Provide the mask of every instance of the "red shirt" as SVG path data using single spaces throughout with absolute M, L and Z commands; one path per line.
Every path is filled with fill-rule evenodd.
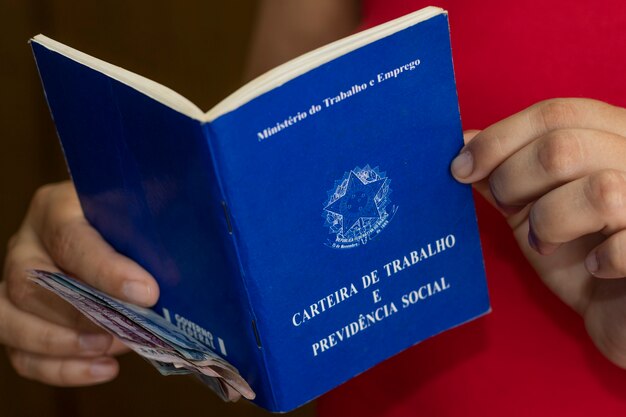
M 521 254 L 506 222 L 483 200 L 477 197 L 477 208 L 493 312 L 487 316 L 428 340 L 386 361 L 322 397 L 317 404 L 320 416 L 536 416 L 610 416 L 626 414 L 626 372 L 605 359 L 587 336 L 582 319 L 547 289 Z M 486 0 L 477 2 L 449 0 L 436 3 L 449 11 L 453 53 L 464 129 L 483 128 L 536 102 L 550 97 L 591 97 L 626 107 L 626 3 L 619 1 Z M 364 3 L 363 26 L 369 27 L 429 5 L 423 1 L 371 0 Z

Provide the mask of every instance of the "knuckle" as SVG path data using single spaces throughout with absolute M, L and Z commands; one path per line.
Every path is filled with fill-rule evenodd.
M 538 122 L 548 131 L 566 127 L 576 120 L 578 112 L 575 101 L 567 99 L 556 98 L 543 101 L 537 104 L 537 112 Z
M 109 282 L 105 277 L 110 274 L 112 269 L 114 268 L 114 264 L 110 262 L 104 257 L 100 257 L 94 264 L 93 275 L 89 277 L 97 287 L 104 290 L 102 287 L 104 283 L 115 284 L 115 282 Z
M 28 359 L 25 354 L 20 351 L 14 350 L 9 351 L 9 359 L 11 364 L 19 376 L 26 378 L 30 378 L 30 375 L 28 363 Z
M 23 272 L 19 267 L 15 267 L 15 263 L 7 263 L 7 273 L 6 277 L 7 287 L 7 293 L 8 297 L 15 306 L 21 306 L 30 303 L 35 293 L 35 286 L 23 276 Z
M 36 211 L 44 209 L 49 203 L 50 198 L 54 190 L 55 185 L 51 184 L 47 184 L 38 188 L 33 195 L 31 202 L 31 208 Z
M 8 239 L 6 247 L 6 252 L 9 253 L 18 245 L 19 237 L 19 233 L 15 233 Z
M 80 278 L 88 282 L 88 284 L 93 286 L 98 289 L 113 295 L 116 295 L 118 283 L 114 278 L 114 275 L 111 273 L 114 268 L 114 264 L 108 261 L 108 259 L 104 257 L 99 257 L 98 259 L 94 259 L 89 272 Z
M 124 282 L 125 272 L 124 265 L 120 263 L 116 256 L 116 252 L 111 248 L 108 248 L 100 252 L 98 258 L 93 260 L 92 270 L 88 277 L 86 275 L 83 279 L 88 279 L 90 284 L 101 290 L 116 296 L 121 295 Z
M 507 135 L 502 135 L 495 131 L 490 129 L 486 129 L 480 133 L 480 137 L 475 140 L 470 141 L 466 146 L 466 149 L 470 150 L 476 164 L 480 166 L 483 165 L 492 158 L 502 159 L 507 157 L 506 147 L 507 143 L 510 139 Z
M 14 325 L 12 329 L 10 329 L 10 344 L 15 347 L 20 349 L 24 349 L 30 351 L 33 344 L 33 340 L 29 338 L 23 328 L 18 325 Z
M 559 178 L 568 176 L 577 166 L 578 162 L 583 158 L 583 150 L 579 138 L 571 131 L 560 129 L 548 134 L 545 139 L 538 144 L 537 153 L 537 158 L 540 165 L 544 171 L 550 176 Z
M 74 382 L 67 362 L 61 362 L 56 369 L 56 375 L 57 385 L 64 386 L 70 386 Z
M 602 215 L 611 217 L 622 213 L 624 209 L 624 193 L 626 193 L 626 179 L 619 171 L 611 170 L 604 170 L 590 176 L 587 189 L 587 198 L 595 209 Z
M 94 274 L 91 278 L 94 286 L 103 291 L 105 291 L 117 296 L 121 295 L 125 280 L 123 265 L 115 261 L 113 257 L 102 256 L 95 264 Z
M 8 250 L 2 270 L 2 281 L 8 281 L 14 278 L 16 268 L 17 270 L 16 263 L 17 263 L 14 254 L 9 250 Z
M 46 352 L 55 352 L 55 344 L 56 336 L 54 330 L 49 327 L 45 327 L 45 328 L 41 330 L 38 334 L 37 338 L 41 349 Z
M 78 354 L 82 351 L 78 334 L 71 330 L 72 329 L 60 328 L 54 325 L 49 325 L 41 329 L 37 336 L 39 345 L 37 349 L 42 352 L 52 355 L 61 355 L 65 356 Z
M 626 247 L 623 241 L 624 237 L 618 235 L 615 239 L 612 239 L 606 251 L 600 251 L 599 255 L 602 257 L 601 264 L 605 264 L 604 268 L 608 267 L 611 270 L 623 276 L 626 276 L 626 255 L 625 251 Z
M 62 267 L 66 267 L 69 262 L 68 260 L 72 255 L 75 248 L 76 236 L 76 222 L 65 222 L 63 223 L 55 224 L 51 225 L 50 231 L 47 235 L 48 243 L 48 249 L 52 257 L 57 264 Z
M 6 257 L 5 262 L 3 266 L 3 281 L 10 281 L 16 277 L 16 273 L 19 269 L 18 262 L 14 255 L 9 252 Z

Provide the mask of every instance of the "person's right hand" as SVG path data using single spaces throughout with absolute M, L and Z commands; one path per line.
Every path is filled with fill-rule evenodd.
M 153 277 L 136 263 L 116 252 L 85 219 L 72 183 L 68 181 L 39 188 L 33 198 L 24 221 L 19 230 L 9 241 L 0 290 L 0 344 L 6 345 L 11 363 L 20 376 L 57 386 L 76 386 L 96 384 L 114 379 L 118 372 L 118 362 L 112 357 L 127 350 L 121 343 L 97 327 L 62 299 L 27 279 L 27 271 L 33 269 L 65 272 L 119 299 L 145 306 L 152 306 L 158 300 L 159 288 Z

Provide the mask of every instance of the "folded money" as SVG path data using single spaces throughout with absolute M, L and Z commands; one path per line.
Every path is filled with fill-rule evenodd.
M 237 369 L 217 354 L 151 310 L 117 300 L 85 284 L 62 273 L 39 270 L 29 271 L 29 276 L 34 282 L 58 295 L 72 305 L 92 321 L 119 339 L 131 349 L 150 362 L 163 375 L 193 374 L 221 397 L 225 401 L 236 401 L 242 396 L 247 399 L 255 399 L 255 393 L 241 376 Z

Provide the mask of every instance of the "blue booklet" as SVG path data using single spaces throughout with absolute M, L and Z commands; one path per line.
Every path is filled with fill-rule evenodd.
M 454 181 L 448 167 L 463 144 L 451 54 L 447 13 L 442 9 L 429 7 L 310 52 L 265 74 L 245 86 L 206 113 L 171 89 L 39 35 L 31 42 L 47 98 L 86 218 L 118 251 L 137 261 L 159 281 L 162 295 L 154 310 L 238 368 L 257 394 L 254 403 L 273 411 L 288 411 L 316 397 L 391 356 L 431 336 L 485 314 L 490 310 L 471 188 Z

